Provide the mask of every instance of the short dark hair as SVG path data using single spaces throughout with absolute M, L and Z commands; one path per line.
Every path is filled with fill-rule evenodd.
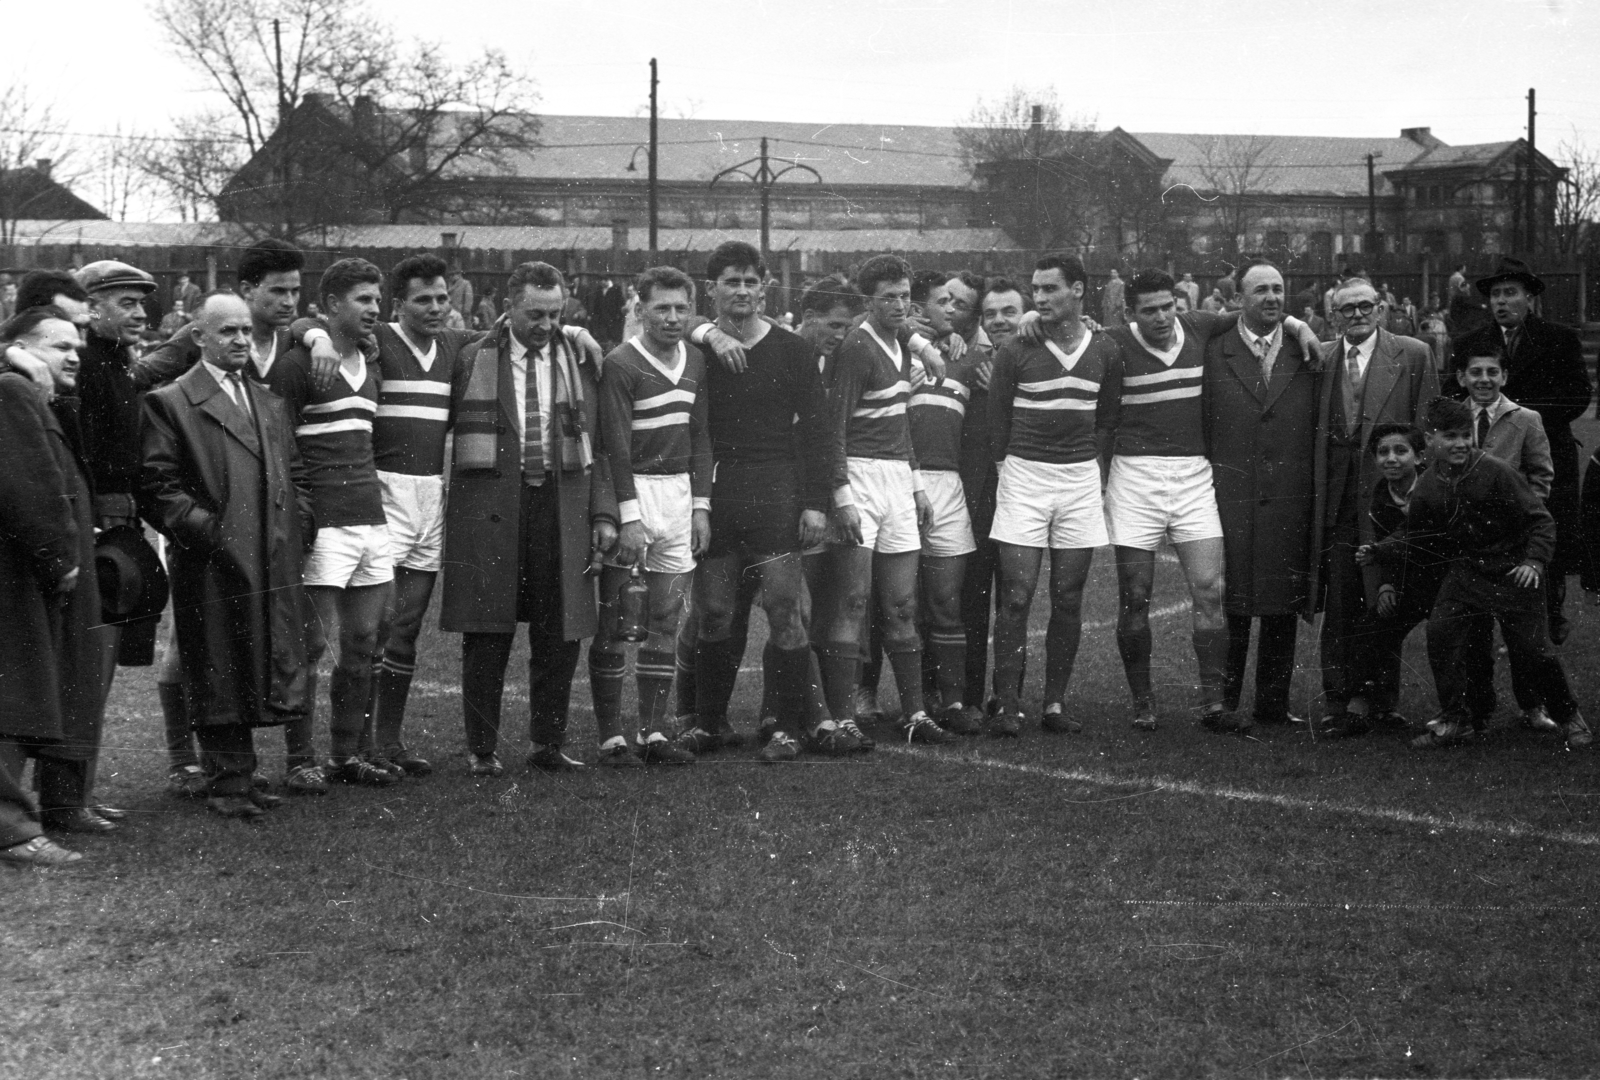
M 1383 439 L 1396 435 L 1403 435 L 1415 453 L 1421 454 L 1425 447 L 1425 435 L 1417 425 L 1395 422 L 1383 422 L 1375 425 L 1368 441 L 1367 452 L 1371 455 L 1375 455 Z
M 319 296 L 325 300 L 330 296 L 342 299 L 358 286 L 368 284 L 383 285 L 383 275 L 377 266 L 367 260 L 359 258 L 347 258 L 336 261 L 323 272 L 319 285 Z
M 980 312 L 989 294 L 1017 292 L 1025 310 L 1028 302 L 1027 292 L 1015 282 L 1003 276 L 996 276 L 988 280 L 980 291 L 979 302 Z
M 394 266 L 390 273 L 389 286 L 392 297 L 396 300 L 404 300 L 407 294 L 409 281 L 420 280 L 427 282 L 447 276 L 447 266 L 444 260 L 433 254 L 424 252 L 411 255 L 403 259 Z
M 985 289 L 984 279 L 980 275 L 968 270 L 960 270 L 953 272 L 947 272 L 943 275 L 947 282 L 953 280 L 960 280 L 965 287 L 971 290 L 981 299 Z
M 635 278 L 635 286 L 639 299 L 647 303 L 655 290 L 683 289 L 692 305 L 696 295 L 693 281 L 688 275 L 678 268 L 670 266 L 659 266 L 644 270 Z
M 857 271 L 855 277 L 855 286 L 864 298 L 871 298 L 879 285 L 885 282 L 911 281 L 913 274 L 912 268 L 906 260 L 892 254 L 881 254 L 869 258 Z
M 305 257 L 300 249 L 287 241 L 273 237 L 267 237 L 247 248 L 240 259 L 237 270 L 237 278 L 241 285 L 256 285 L 267 275 L 272 273 L 297 272 L 304 269 Z
M 1129 308 L 1136 308 L 1142 296 L 1164 291 L 1176 295 L 1176 283 L 1170 274 L 1161 269 L 1151 267 L 1138 270 L 1132 277 L 1126 287 L 1126 303 Z
M 754 268 L 762 279 L 766 279 L 767 269 L 758 250 L 752 245 L 744 241 L 730 240 L 719 244 L 712 252 L 707 263 L 706 277 L 715 282 L 726 269 Z
M 1242 283 L 1246 274 L 1252 269 L 1259 267 L 1266 267 L 1278 270 L 1277 265 L 1267 258 L 1258 256 L 1247 259 L 1237 267 L 1231 276 L 1235 289 L 1242 288 Z
M 1067 285 L 1079 282 L 1087 283 L 1087 273 L 1081 260 L 1076 256 L 1058 253 L 1046 255 L 1037 260 L 1033 268 L 1035 272 L 1054 270 L 1060 271 Z
M 1467 348 L 1459 351 L 1452 356 L 1452 370 L 1457 373 L 1464 372 L 1467 368 L 1471 360 L 1481 358 L 1492 358 L 1499 366 L 1502 372 L 1506 371 L 1507 361 L 1504 349 L 1496 344 L 1480 348 Z
M 522 262 L 513 269 L 507 280 L 505 296 L 509 300 L 516 300 L 526 288 L 545 289 L 559 289 L 565 297 L 567 290 L 567 283 L 561 271 L 549 263 L 538 261 Z
M 931 270 L 916 271 L 911 280 L 911 300 L 916 303 L 925 303 L 931 293 L 935 288 L 944 286 L 949 279 L 950 275 L 941 271 Z
M 34 270 L 24 274 L 19 283 L 15 302 L 18 313 L 34 307 L 52 306 L 55 297 L 61 294 L 74 301 L 88 302 L 88 294 L 70 272 L 58 270 Z
M 1471 430 L 1473 418 L 1471 407 L 1462 401 L 1447 397 L 1441 396 L 1433 399 L 1426 405 L 1424 412 L 1424 429 L 1430 433 L 1445 431 Z
M 800 303 L 802 318 L 806 312 L 827 313 L 838 307 L 845 307 L 854 315 L 860 313 L 864 308 L 863 298 L 857 289 L 842 275 L 834 274 L 817 281 L 803 292 Z
M 0 342 L 11 343 L 31 333 L 43 322 L 53 320 L 70 321 L 67 315 L 59 308 L 52 304 L 36 305 L 20 310 L 14 315 L 0 324 Z

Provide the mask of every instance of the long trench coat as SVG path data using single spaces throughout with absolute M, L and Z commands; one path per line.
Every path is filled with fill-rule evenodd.
M 94 569 L 94 517 L 90 487 L 59 419 L 29 380 L 11 371 L 0 373 L 0 440 L 5 445 L 6 465 L 0 472 L 0 638 L 0 735 L 50 746 L 51 756 L 70 759 L 91 758 L 98 743 L 104 696 L 101 673 L 108 630 L 101 626 L 98 584 Z M 75 589 L 64 597 L 55 593 L 55 583 L 74 567 L 80 571 Z
M 467 345 L 460 355 L 464 373 L 453 392 L 453 404 L 459 412 L 474 364 L 498 363 L 494 468 L 464 470 L 459 459 L 452 463 L 446 509 L 441 629 L 450 633 L 509 633 L 517 630 L 520 554 L 520 504 L 523 481 L 518 420 L 524 405 L 515 400 L 508 335 L 504 330 Z M 617 507 L 605 455 L 596 443 L 590 469 L 553 472 L 550 480 L 557 488 L 560 543 L 560 595 L 548 600 L 561 605 L 563 639 L 573 641 L 593 636 L 597 628 L 596 584 L 586 573 L 590 560 L 592 522 L 597 519 L 617 520 Z M 578 363 L 584 430 L 597 434 L 598 373 L 590 362 Z
M 1216 495 L 1224 533 L 1226 570 L 1225 606 L 1228 614 L 1253 616 L 1298 614 L 1305 608 L 1310 588 L 1310 566 L 1314 558 L 1312 532 L 1318 377 L 1295 336 L 1285 333 L 1268 384 L 1262 380 L 1260 362 L 1235 327 L 1210 339 L 1206 351 L 1204 385 L 1205 422 Z
M 309 708 L 305 631 L 308 604 L 301 582 L 301 562 L 316 532 L 305 474 L 285 402 L 258 384 L 251 387 L 255 421 L 246 418 L 203 365 L 198 364 L 173 383 L 144 396 L 140 512 L 173 542 L 169 563 L 177 636 L 195 725 L 269 726 L 306 714 Z

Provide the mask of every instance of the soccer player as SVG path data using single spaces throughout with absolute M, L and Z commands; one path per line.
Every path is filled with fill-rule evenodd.
M 999 348 L 989 385 L 991 437 L 999 471 L 995 516 L 990 533 L 998 548 L 1000 591 L 995 621 L 995 682 L 998 704 L 986 727 L 990 736 L 1018 737 L 1023 714 L 1020 699 L 1028 620 L 1045 549 L 1051 556 L 1051 616 L 1046 642 L 1045 711 L 1040 721 L 1046 730 L 1061 732 L 1079 727 L 1061 708 L 1080 638 L 1082 593 L 1095 548 L 1108 542 L 1101 498 L 1100 448 L 1105 438 L 1105 381 L 1118 352 L 1107 335 L 1090 332 L 1081 321 L 1087 273 L 1077 257 L 1053 255 L 1038 260 L 1032 275 L 1032 299 L 1045 340 L 1038 344 L 1018 338 Z
M 726 713 L 740 662 L 732 638 L 735 618 L 748 624 L 748 603 L 738 612 L 746 580 L 755 579 L 770 628 L 770 647 L 764 655 L 766 697 L 784 714 L 761 752 L 765 760 L 791 760 L 799 751 L 794 735 L 813 734 L 804 714 L 811 653 L 805 622 L 809 604 L 799 550 L 822 542 L 830 496 L 829 442 L 825 436 L 820 375 L 806 340 L 763 319 L 766 269 L 757 250 L 746 242 L 730 241 L 718 246 L 707 263 L 717 329 L 738 339 L 746 351 L 744 372 L 733 372 L 719 364 L 707 365 L 704 395 L 714 464 L 710 546 L 694 577 L 694 610 L 697 622 L 695 726 L 680 736 L 681 745 L 697 753 L 718 748 L 730 729 Z M 838 749 L 825 730 L 815 740 L 820 749 Z
M 600 624 L 588 655 L 602 766 L 629 768 L 644 763 L 689 764 L 696 755 L 674 744 L 663 731 L 673 676 L 673 644 L 695 560 L 708 552 L 712 473 L 704 356 L 682 339 L 695 302 L 693 281 L 676 268 L 658 267 L 644 271 L 637 280 L 641 332 L 607 356 L 601 374 L 599 412 L 604 452 L 609 458 L 621 525 L 617 543 L 602 571 Z M 625 643 L 619 639 L 619 597 L 631 574 L 642 570 L 648 586 L 648 638 L 640 645 L 636 665 L 640 716 L 635 751 L 620 732 L 621 684 L 626 668 Z
M 829 586 L 818 599 L 818 653 L 829 714 L 836 724 L 852 718 L 866 614 L 876 580 L 884 639 L 902 704 L 901 735 L 909 741 L 944 743 L 951 738 L 922 708 L 921 643 L 916 630 L 916 594 L 920 546 L 919 528 L 932 514 L 912 449 L 907 411 L 911 376 L 910 349 L 899 340 L 910 308 L 912 268 L 897 256 L 881 255 L 869 259 L 858 272 L 856 286 L 867 299 L 867 317 L 841 344 L 834 359 L 830 396 L 833 430 L 843 442 L 846 474 L 835 478 L 836 540 L 828 546 L 826 569 Z M 936 366 L 929 370 L 936 379 L 944 373 Z
M 375 466 L 372 431 L 378 404 L 377 382 L 364 357 L 360 343 L 373 333 L 380 315 L 382 273 L 363 259 L 341 259 L 330 266 L 320 279 L 331 344 L 340 356 L 340 368 L 331 386 L 320 390 L 312 380 L 310 351 L 301 344 L 277 360 L 267 382 L 289 405 L 297 442 L 307 470 L 318 531 L 303 568 L 304 583 L 314 611 L 308 625 L 308 652 L 313 704 L 317 665 L 328 646 L 330 633 L 337 632 L 338 650 L 329 688 L 331 754 L 326 775 L 346 783 L 385 786 L 398 782 L 399 775 L 362 758 L 359 753 L 372 680 L 372 659 L 395 574 L 381 487 Z

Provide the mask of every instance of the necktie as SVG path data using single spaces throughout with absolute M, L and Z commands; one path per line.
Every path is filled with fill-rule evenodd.
M 1360 417 L 1359 412 L 1361 377 L 1356 347 L 1347 343 L 1345 349 L 1345 378 L 1343 388 L 1343 403 L 1348 434 L 1353 434 L 1359 426 Z
M 545 482 L 545 470 L 539 388 L 539 353 L 529 349 L 525 354 L 526 366 L 526 382 L 523 445 L 523 469 L 525 482 L 530 486 L 539 487 Z
M 231 398 L 247 419 L 253 419 L 253 415 L 240 372 L 234 371 L 226 374 L 226 380 Z
M 1270 384 L 1273 362 L 1268 337 L 1263 336 L 1257 339 L 1258 358 L 1263 381 Z
M 1517 347 L 1520 342 L 1520 328 L 1514 328 L 1509 330 L 1505 334 L 1505 347 L 1506 355 L 1508 360 L 1514 357 Z
M 1476 426 L 1476 448 L 1482 449 L 1486 443 L 1490 424 L 1487 409 L 1483 408 L 1478 411 Z

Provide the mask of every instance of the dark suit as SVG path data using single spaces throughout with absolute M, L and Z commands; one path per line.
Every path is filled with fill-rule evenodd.
M 1582 342 L 1576 331 L 1529 314 L 1507 359 L 1504 396 L 1538 413 L 1550 442 L 1554 477 L 1547 503 L 1557 527 L 1556 553 L 1545 576 L 1552 635 L 1563 638 L 1561 610 L 1567 573 L 1579 572 L 1582 556 L 1579 447 L 1569 425 L 1588 412 L 1594 393 L 1582 355 Z M 1454 354 L 1458 361 L 1477 351 L 1505 352 L 1505 332 L 1493 321 L 1457 339 Z M 1451 387 L 1456 396 L 1466 396 L 1464 388 Z
M 1417 424 L 1427 403 L 1439 394 L 1440 384 L 1427 344 L 1378 329 L 1363 377 L 1354 417 L 1346 417 L 1341 394 L 1346 376 L 1346 341 L 1341 337 L 1325 348 L 1325 373 L 1319 393 L 1318 430 L 1315 451 L 1316 499 L 1313 516 L 1314 552 L 1308 611 L 1321 601 L 1324 612 L 1321 636 L 1321 655 L 1324 692 L 1332 712 L 1342 711 L 1352 698 L 1362 695 L 1373 668 L 1363 650 L 1371 630 L 1369 611 L 1377 605 L 1377 568 L 1364 571 L 1354 560 L 1355 548 L 1374 541 L 1372 522 L 1365 503 L 1377 480 L 1375 457 L 1365 451 L 1375 424 L 1390 422 Z
M 310 498 L 287 407 L 280 398 L 246 379 L 250 416 L 239 408 L 204 365 L 196 364 L 175 382 L 145 396 L 142 429 L 141 511 L 171 542 L 169 560 L 177 643 L 182 660 L 191 722 L 218 772 L 211 789 L 217 795 L 247 795 L 254 766 L 250 729 L 303 719 L 309 711 L 305 629 L 308 608 L 299 569 L 316 531 Z
M 1263 379 L 1259 358 L 1236 328 L 1212 337 L 1206 347 L 1204 402 L 1206 434 L 1224 540 L 1226 567 L 1225 608 L 1229 622 L 1230 642 L 1224 700 L 1236 706 L 1243 684 L 1253 618 L 1261 618 L 1254 711 L 1257 722 L 1277 722 L 1287 717 L 1298 619 L 1308 601 L 1312 557 L 1312 515 L 1315 491 L 1314 457 L 1317 438 L 1318 376 L 1297 340 L 1286 332 L 1272 366 L 1270 383 Z

